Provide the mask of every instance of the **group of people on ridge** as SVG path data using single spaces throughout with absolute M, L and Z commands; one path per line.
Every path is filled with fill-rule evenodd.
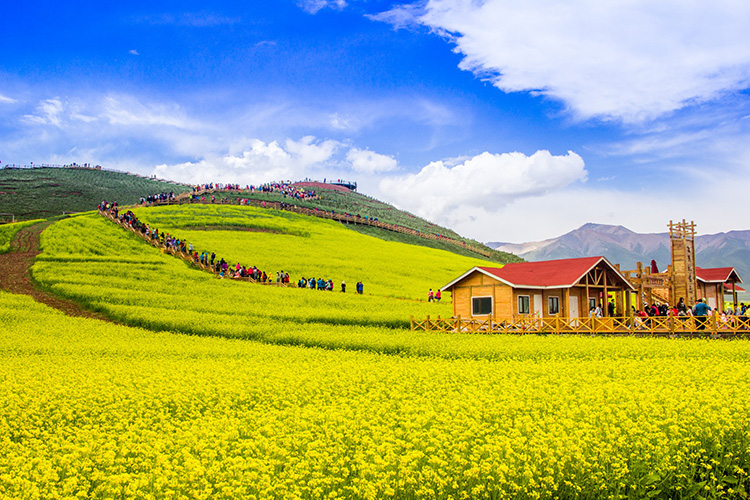
M 194 263 L 202 267 L 211 269 L 221 278 L 248 278 L 259 283 L 269 284 L 274 283 L 267 273 L 254 266 L 246 266 L 239 263 L 231 267 L 224 258 L 217 259 L 215 252 L 209 253 L 205 251 L 199 253 L 194 247 L 192 242 L 188 242 L 152 227 L 148 223 L 144 223 L 137 218 L 133 212 L 129 210 L 121 215 L 117 203 L 111 203 L 104 201 L 97 206 L 100 212 L 110 214 L 122 224 L 130 227 L 144 236 L 174 253 L 178 252 L 188 256 Z M 297 287 L 333 291 L 333 281 L 330 279 L 300 278 Z M 290 275 L 282 270 L 276 273 L 276 285 L 288 285 L 290 281 Z M 363 284 L 360 280 L 355 287 L 358 294 L 363 294 Z M 346 292 L 346 282 L 341 281 L 341 292 Z

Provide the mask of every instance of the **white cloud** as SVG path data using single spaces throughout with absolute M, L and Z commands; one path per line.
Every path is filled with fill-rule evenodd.
M 36 108 L 37 114 L 29 115 L 24 115 L 24 118 L 29 122 L 44 125 L 60 126 L 62 122 L 62 116 L 64 108 L 63 102 L 58 98 L 51 99 L 46 99 L 40 102 Z
M 743 228 L 736 220 L 727 219 L 727 205 L 720 203 L 696 203 L 694 198 L 684 196 L 684 191 L 672 192 L 658 185 L 647 191 L 633 192 L 606 188 L 599 184 L 590 188 L 585 186 L 573 186 L 541 197 L 521 198 L 501 208 L 481 207 L 474 209 L 461 207 L 456 215 L 459 220 L 452 228 L 461 234 L 483 241 L 501 241 L 517 243 L 539 241 L 559 236 L 590 222 L 604 224 L 621 225 L 640 233 L 659 233 L 667 231 L 667 225 L 670 220 L 694 220 L 701 235 Z M 701 197 L 707 199 L 741 199 L 748 186 L 742 182 L 737 186 L 717 182 L 707 184 L 701 192 Z
M 329 160 L 337 150 L 340 145 L 337 141 L 330 140 L 319 142 L 315 142 L 315 137 L 311 136 L 305 136 L 299 141 L 295 141 L 288 139 L 285 141 L 286 151 L 295 157 L 299 168 L 305 168 L 316 164 L 320 164 Z
M 587 177 L 583 159 L 572 151 L 563 156 L 553 156 L 547 151 L 538 151 L 529 157 L 519 152 L 500 154 L 483 153 L 453 167 L 448 167 L 441 161 L 430 163 L 418 173 L 384 179 L 379 186 L 382 196 L 401 207 L 433 221 L 453 227 L 472 218 L 477 210 L 496 210 L 518 199 L 538 196 L 559 190 L 576 181 L 585 181 Z
M 140 55 L 138 51 L 136 49 L 132 49 L 128 51 L 129 54 L 137 56 Z
M 0 103 L 7 104 L 12 104 L 18 102 L 16 99 L 11 98 L 4 95 L 0 94 Z
M 197 128 L 197 123 L 187 117 L 183 109 L 175 104 L 165 104 L 141 101 L 136 98 L 127 96 L 109 96 L 104 98 L 102 105 L 103 110 L 101 114 L 110 124 L 128 126 L 165 126 L 186 129 Z
M 401 29 L 410 28 L 420 25 L 419 19 L 424 13 L 424 7 L 421 2 L 416 4 L 408 4 L 398 5 L 388 11 L 365 16 L 376 21 L 385 22 L 392 25 L 396 30 Z
M 231 17 L 205 12 L 186 12 L 177 14 L 161 14 L 144 16 L 132 18 L 132 22 L 156 25 L 170 25 L 183 26 L 197 28 L 214 27 L 237 24 L 243 20 L 239 17 Z
M 268 143 L 257 139 L 250 140 L 240 153 L 221 155 L 213 155 L 196 162 L 189 162 L 171 165 L 163 164 L 156 167 L 153 173 L 162 178 L 177 179 L 185 182 L 198 183 L 211 182 L 255 184 L 276 180 L 297 180 L 308 176 L 314 168 L 324 166 L 332 157 L 340 144 L 335 141 L 315 141 L 315 137 L 307 136 L 298 141 L 287 139 L 283 148 L 276 140 Z
M 689 105 L 712 100 L 750 85 L 750 31 L 746 28 L 750 13 L 750 3 L 722 0 L 711 2 L 668 0 L 656 3 L 645 0 L 602 2 L 598 0 L 575 0 L 554 4 L 541 0 L 531 0 L 519 3 L 506 0 L 429 0 L 419 22 L 449 37 L 463 57 L 460 67 L 488 79 L 505 92 L 526 91 L 562 101 L 576 116 L 610 118 L 633 122 L 653 118 Z M 401 27 L 416 14 L 406 7 L 401 6 L 375 17 Z
M 347 154 L 346 159 L 355 171 L 370 174 L 393 171 L 398 167 L 397 161 L 393 157 L 381 154 L 365 149 L 351 148 Z
M 297 3 L 302 9 L 311 14 L 315 14 L 325 8 L 330 8 L 340 10 L 347 6 L 346 0 L 301 0 Z

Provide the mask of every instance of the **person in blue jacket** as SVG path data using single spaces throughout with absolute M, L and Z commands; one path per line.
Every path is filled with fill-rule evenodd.
M 705 330 L 708 314 L 712 309 L 706 304 L 702 298 L 697 300 L 698 301 L 693 308 L 693 312 L 698 330 Z

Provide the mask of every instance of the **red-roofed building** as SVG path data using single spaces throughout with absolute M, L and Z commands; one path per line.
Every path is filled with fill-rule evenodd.
M 721 311 L 725 310 L 725 303 L 724 296 L 726 292 L 734 296 L 732 301 L 736 308 L 737 302 L 736 292 L 743 291 L 740 287 L 736 287 L 736 283 L 742 283 L 742 279 L 737 272 L 734 267 L 710 268 L 704 268 L 696 267 L 696 274 L 698 293 L 698 297 L 703 298 L 712 310 L 718 307 Z
M 454 316 L 483 319 L 487 317 L 508 318 L 519 315 L 535 315 L 539 317 L 587 317 L 592 306 L 600 305 L 607 316 L 607 297 L 614 294 L 616 311 L 615 315 L 620 316 L 630 309 L 630 292 L 636 290 L 619 271 L 602 256 L 537 262 L 510 263 L 501 268 L 493 267 L 474 267 L 440 289 L 452 292 Z

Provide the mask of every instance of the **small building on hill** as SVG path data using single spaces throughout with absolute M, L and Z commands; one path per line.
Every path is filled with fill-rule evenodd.
M 696 267 L 695 271 L 698 291 L 698 297 L 703 298 L 712 309 L 718 308 L 722 311 L 726 310 L 725 303 L 725 293 L 730 293 L 733 298 L 732 302 L 736 308 L 737 304 L 737 291 L 744 291 L 736 285 L 743 282 L 741 278 L 734 267 L 710 268 L 704 268 Z
M 484 319 L 488 317 L 509 318 L 519 315 L 534 315 L 540 317 L 588 317 L 590 308 L 601 305 L 604 315 L 608 315 L 607 298 L 614 295 L 615 300 L 616 316 L 622 316 L 630 309 L 631 293 L 636 288 L 605 258 L 601 256 L 536 262 L 510 263 L 501 268 L 493 267 L 474 267 L 441 288 L 452 293 L 454 317 Z

